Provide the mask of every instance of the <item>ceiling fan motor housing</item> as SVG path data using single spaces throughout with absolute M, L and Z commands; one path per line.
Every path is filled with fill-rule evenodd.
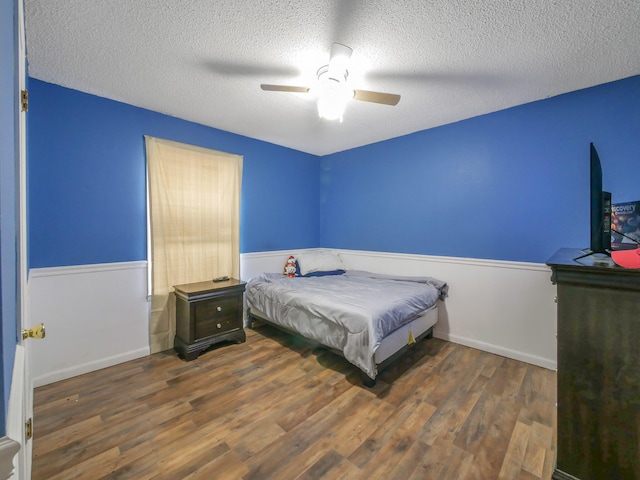
M 346 83 L 348 76 L 348 70 L 331 69 L 329 65 L 324 66 L 319 68 L 317 72 L 317 78 L 319 83 L 331 81 L 339 83 Z

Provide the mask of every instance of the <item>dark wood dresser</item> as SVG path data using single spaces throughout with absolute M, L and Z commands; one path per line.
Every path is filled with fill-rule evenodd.
M 243 326 L 243 295 L 245 288 L 245 282 L 233 279 L 220 282 L 208 281 L 174 286 L 176 298 L 176 335 L 174 341 L 175 350 L 187 361 L 197 358 L 200 353 L 214 344 L 225 341 L 240 343 L 245 342 L 246 336 Z
M 552 280 L 557 286 L 557 403 L 557 461 L 553 479 L 569 480 L 640 479 L 640 270 L 624 269 L 611 263 L 603 265 L 593 256 L 574 261 L 581 251 L 574 249 L 561 249 L 547 263 L 552 269 Z

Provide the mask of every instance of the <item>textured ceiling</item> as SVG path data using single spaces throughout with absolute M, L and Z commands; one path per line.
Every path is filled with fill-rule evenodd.
M 640 74 L 640 0 L 412 0 L 344 1 L 290 0 L 25 0 L 28 70 L 31 77 L 276 144 L 319 155 L 332 153 L 622 78 Z M 261 91 L 260 84 L 312 85 L 317 68 L 327 63 L 332 42 L 344 43 L 354 49 L 349 79 L 354 88 L 400 94 L 402 98 L 396 107 L 353 101 L 348 104 L 343 123 L 319 120 L 312 95 Z

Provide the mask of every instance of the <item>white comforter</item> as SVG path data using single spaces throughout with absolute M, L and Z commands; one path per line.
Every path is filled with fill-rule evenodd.
M 246 296 L 248 306 L 265 314 L 268 320 L 294 330 L 306 337 L 342 351 L 346 359 L 375 379 L 377 373 L 374 358 L 374 353 L 385 336 L 430 308 L 445 295 L 447 286 L 444 282 L 428 277 L 395 277 L 359 271 L 348 271 L 342 275 L 290 278 L 281 274 L 266 273 L 252 279 L 247 283 Z

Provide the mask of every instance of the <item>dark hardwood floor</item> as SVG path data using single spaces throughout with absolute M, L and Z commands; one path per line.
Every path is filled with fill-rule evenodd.
M 191 479 L 432 479 L 437 480 L 550 479 L 556 452 L 555 424 L 556 372 L 437 339 L 424 340 L 383 373 L 373 389 L 362 388 L 358 371 L 339 356 L 268 326 L 260 326 L 247 332 L 247 343 L 218 346 L 188 364 L 169 351 L 38 388 L 34 394 L 33 479 L 169 479 L 174 480 Z

